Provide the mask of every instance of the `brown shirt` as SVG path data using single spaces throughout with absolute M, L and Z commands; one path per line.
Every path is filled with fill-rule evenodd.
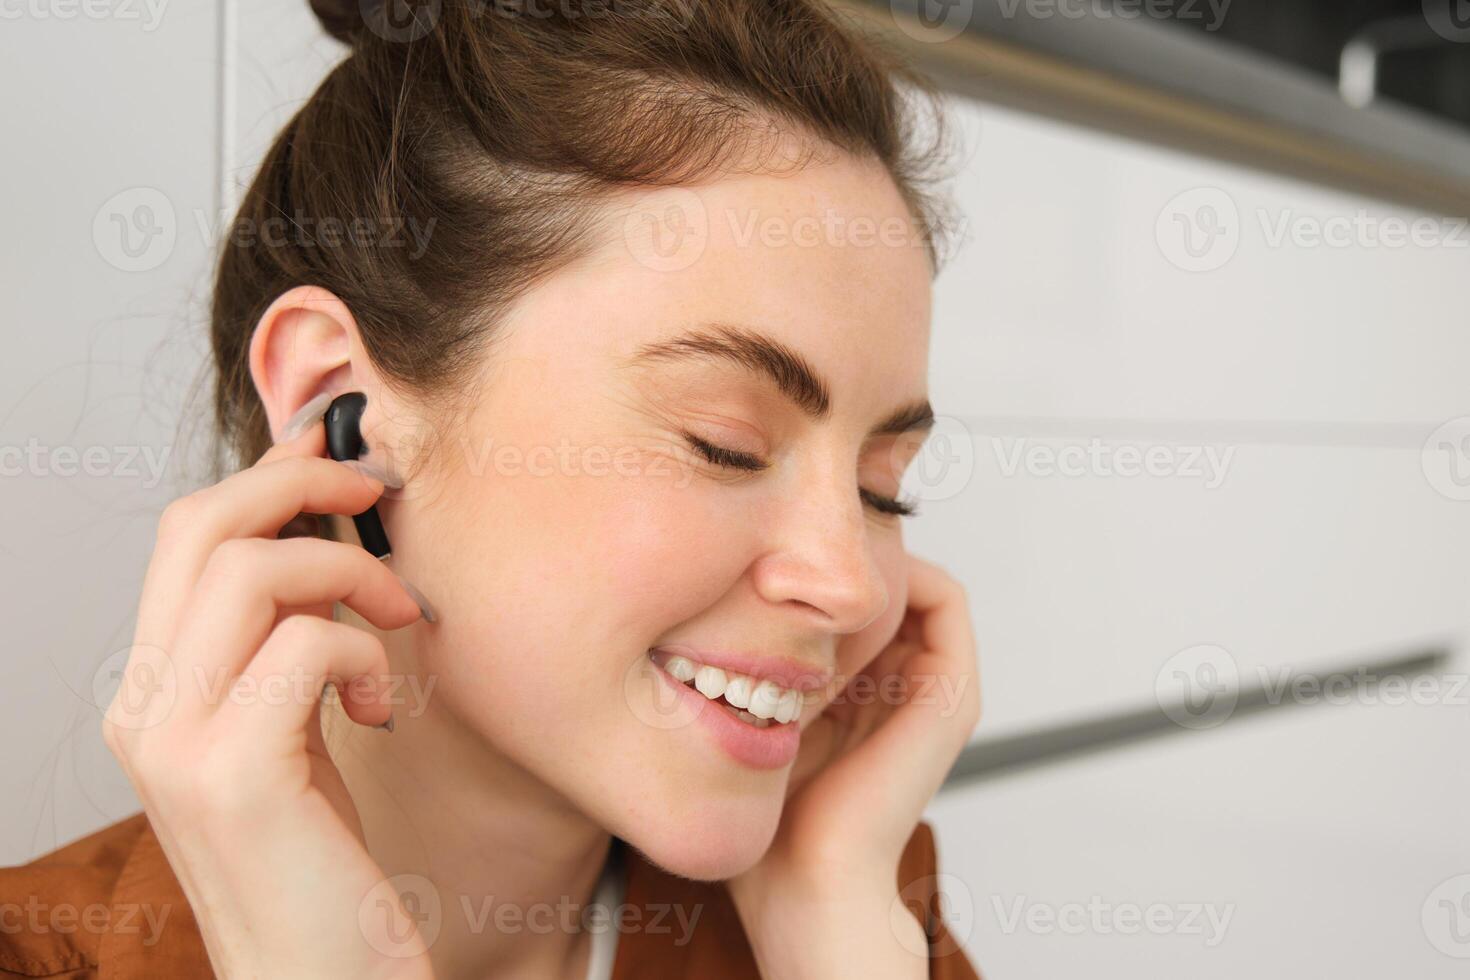
M 194 915 L 146 817 L 141 812 L 19 867 L 0 868 L 0 977 L 44 977 L 59 980 L 205 980 L 214 976 Z M 701 909 L 690 933 L 676 923 L 655 930 L 651 916 L 645 927 L 618 932 L 612 980 L 656 980 L 667 977 L 696 977 L 700 980 L 760 980 L 757 967 L 734 906 L 722 882 L 695 882 L 666 872 L 627 847 L 624 902 L 638 910 L 663 906 Z M 931 980 L 980 980 L 941 917 L 932 827 L 921 821 L 908 842 L 898 870 L 898 885 L 912 912 L 926 922 Z

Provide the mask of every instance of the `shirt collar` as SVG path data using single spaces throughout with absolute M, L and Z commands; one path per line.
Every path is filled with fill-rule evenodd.
M 671 874 L 648 860 L 635 848 L 624 844 L 622 865 L 626 876 L 621 902 L 611 920 L 619 930 L 614 956 L 612 980 L 628 980 L 647 975 L 681 976 L 694 975 L 711 978 L 759 976 L 735 909 L 723 883 L 695 881 Z M 113 926 L 100 938 L 98 980 L 159 980 L 163 978 L 205 978 L 214 976 L 197 920 L 147 816 L 139 814 L 140 829 L 114 885 L 110 901 Z

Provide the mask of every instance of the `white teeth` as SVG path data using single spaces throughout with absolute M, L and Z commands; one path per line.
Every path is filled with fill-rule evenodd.
M 753 684 L 752 679 L 743 675 L 734 674 L 728 676 L 724 694 L 725 699 L 734 707 L 744 709 L 750 707 Z
M 762 718 L 773 718 L 783 693 L 784 689 L 772 682 L 767 680 L 757 685 L 752 693 L 748 709 L 752 714 Z
M 727 681 L 726 673 L 722 669 L 705 665 L 699 665 L 694 678 L 695 686 L 700 693 L 711 700 L 716 700 L 723 694 Z
M 782 695 L 773 719 L 778 723 L 787 723 L 795 719 L 801 711 L 801 700 L 799 692 L 787 689 Z
M 664 665 L 665 670 L 678 680 L 686 683 L 696 677 L 697 665 L 685 656 L 673 655 L 668 658 Z
M 661 661 L 664 670 L 678 681 L 691 685 L 712 702 L 723 698 L 741 719 L 757 727 L 766 727 L 772 723 L 789 723 L 801 714 L 804 699 L 799 691 L 782 687 L 769 679 L 759 681 L 749 676 L 706 665 L 680 655 L 669 655 Z

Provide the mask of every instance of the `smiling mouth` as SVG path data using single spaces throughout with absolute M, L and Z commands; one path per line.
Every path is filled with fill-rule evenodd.
M 647 654 L 654 663 L 667 674 L 712 702 L 720 705 L 737 718 L 755 728 L 777 727 L 791 723 L 800 716 L 804 703 L 801 692 L 746 675 L 700 663 L 688 657 L 651 648 Z

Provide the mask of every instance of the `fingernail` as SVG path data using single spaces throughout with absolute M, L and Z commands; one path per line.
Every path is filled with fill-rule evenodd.
M 395 727 L 394 718 L 391 712 L 388 718 L 385 722 L 374 726 L 376 729 L 385 731 L 392 733 Z
M 332 400 L 330 393 L 324 392 L 314 397 L 306 403 L 288 420 L 283 428 L 281 442 L 287 442 L 299 436 L 323 417 Z
M 351 459 L 342 461 L 343 465 L 353 469 L 368 477 L 379 480 L 385 487 L 398 489 L 404 486 L 402 479 L 390 473 L 380 464 L 376 462 L 362 459 Z
M 396 575 L 404 588 L 419 606 L 424 619 L 431 623 L 437 622 L 437 614 L 432 605 L 422 593 L 414 586 L 400 575 Z

